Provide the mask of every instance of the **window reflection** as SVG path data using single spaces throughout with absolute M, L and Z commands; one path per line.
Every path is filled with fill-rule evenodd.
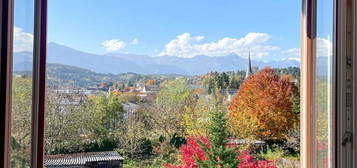
M 16 168 L 30 167 L 31 147 L 31 121 L 32 99 L 32 74 L 33 30 L 33 13 L 34 4 L 33 0 L 15 0 L 14 9 L 14 31 L 13 50 L 13 70 L 12 93 L 11 136 L 10 143 L 11 147 L 10 160 L 11 167 Z
M 316 98 L 315 111 L 316 116 L 315 129 L 316 127 L 315 133 L 316 167 L 330 167 L 330 155 L 331 144 L 329 135 L 331 122 L 330 118 L 331 110 L 331 79 L 332 73 L 331 69 L 332 65 L 331 63 L 332 57 L 332 39 L 331 39 L 333 32 L 333 0 L 326 0 L 322 1 L 317 1 L 317 36 L 316 43 L 317 47 L 316 52 L 317 59 L 316 70 L 316 93 L 315 91 Z

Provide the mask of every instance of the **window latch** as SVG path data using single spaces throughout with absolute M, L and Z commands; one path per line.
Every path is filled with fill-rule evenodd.
M 352 137 L 353 139 L 352 132 L 348 131 L 346 131 L 342 139 L 342 144 L 341 142 L 342 146 L 344 146 L 348 143 L 352 142 Z

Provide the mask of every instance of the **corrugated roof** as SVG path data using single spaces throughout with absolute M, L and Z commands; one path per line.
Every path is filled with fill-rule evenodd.
M 124 158 L 116 152 L 114 151 L 110 151 L 106 152 L 95 152 L 81 153 L 71 154 L 51 155 L 46 155 L 45 158 L 45 166 L 52 166 L 77 165 L 83 165 L 89 162 L 108 161 L 120 160 L 124 160 Z

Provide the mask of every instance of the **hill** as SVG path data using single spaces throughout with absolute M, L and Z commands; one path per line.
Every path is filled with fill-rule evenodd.
M 247 63 L 247 59 L 234 54 L 223 56 L 210 57 L 202 55 L 191 58 L 183 58 L 172 56 L 151 57 L 146 55 L 124 54 L 112 54 L 102 55 L 87 53 L 54 43 L 48 43 L 48 54 L 47 63 L 53 63 L 74 66 L 90 70 L 94 72 L 103 73 L 110 73 L 117 74 L 131 72 L 139 74 L 171 74 L 196 75 L 205 74 L 212 71 L 218 71 L 218 72 L 242 70 L 246 69 Z M 14 53 L 14 71 L 20 71 L 29 70 L 32 68 L 31 64 L 32 58 L 31 53 L 24 52 Z M 261 68 L 267 66 L 274 68 L 297 67 L 299 66 L 299 61 L 287 59 L 286 60 L 265 62 L 261 61 L 252 61 L 252 65 Z
M 127 85 L 134 84 L 138 82 L 144 82 L 150 79 L 154 79 L 158 81 L 166 79 L 172 79 L 178 77 L 178 75 L 172 74 L 173 75 L 167 74 L 159 75 L 161 74 L 148 75 L 138 74 L 130 72 L 126 73 L 117 74 L 105 73 L 99 73 L 86 69 L 68 65 L 49 63 L 47 66 L 47 85 L 56 87 L 57 86 L 64 87 L 68 86 L 69 87 L 80 87 L 82 88 L 95 86 L 102 82 L 108 83 L 117 82 L 121 82 Z M 31 75 L 31 71 L 26 71 L 20 70 L 22 71 L 14 71 L 14 74 L 23 75 Z

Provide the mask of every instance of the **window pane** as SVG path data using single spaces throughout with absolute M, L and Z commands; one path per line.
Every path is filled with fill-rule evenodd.
M 46 164 L 63 164 L 67 160 L 87 157 L 95 152 L 114 151 L 125 157 L 124 167 L 162 167 L 169 164 L 176 165 L 185 163 L 180 156 L 185 148 L 195 144 L 198 149 L 197 138 L 209 137 L 209 141 L 223 142 L 215 145 L 219 149 L 238 145 L 243 149 L 240 153 L 228 152 L 234 163 L 238 161 L 234 155 L 247 154 L 240 157 L 253 158 L 241 168 L 259 164 L 267 166 L 275 164 L 280 167 L 299 166 L 299 83 L 300 73 L 299 30 L 301 5 L 299 1 L 263 1 L 259 0 L 243 1 L 230 0 L 226 1 L 188 0 L 173 1 L 161 0 L 144 1 L 140 0 L 108 0 L 99 2 L 95 0 L 54 0 L 49 2 L 48 19 L 48 49 L 46 103 Z M 213 117 L 217 114 L 223 114 L 224 120 Z M 186 154 L 195 153 L 199 150 L 186 151 Z M 219 129 L 211 129 L 215 123 Z M 181 167 L 196 167 L 191 164 Z M 195 160 L 192 154 L 188 159 Z M 221 164 L 210 167 L 223 167 Z M 259 158 L 265 158 L 260 163 Z
M 331 146 L 330 142 L 331 122 L 330 118 L 331 116 L 331 91 L 332 63 L 331 65 L 332 57 L 332 46 L 333 24 L 333 0 L 317 0 L 317 37 L 316 41 L 317 47 L 316 53 L 317 57 L 316 86 L 316 109 L 316 119 L 315 126 L 316 130 L 315 135 L 316 164 L 316 167 L 330 167 Z
M 30 167 L 31 137 L 31 121 L 32 99 L 32 76 L 33 42 L 34 4 L 34 0 L 15 0 L 14 9 L 14 33 L 13 56 L 13 75 L 12 92 L 11 137 L 10 141 L 11 149 L 11 167 Z

